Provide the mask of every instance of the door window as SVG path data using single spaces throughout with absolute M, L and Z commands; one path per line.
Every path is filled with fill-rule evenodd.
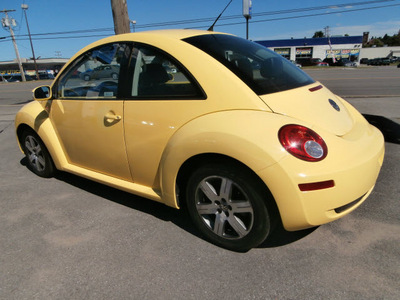
M 138 45 L 133 51 L 131 63 L 134 73 L 132 87 L 130 96 L 136 98 L 167 99 L 205 99 L 204 94 L 200 87 L 194 79 L 180 63 L 165 53 L 155 48 L 145 45 Z
M 118 97 L 119 80 L 121 76 L 121 70 L 130 56 L 130 45 L 114 43 L 101 46 L 85 53 L 73 63 L 69 70 L 67 70 L 61 78 L 57 87 L 57 97 L 61 99 L 114 99 Z

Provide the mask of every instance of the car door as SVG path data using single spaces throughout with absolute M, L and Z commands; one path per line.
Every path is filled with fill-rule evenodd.
M 128 159 L 130 163 L 133 181 L 138 184 L 146 186 L 153 186 L 162 154 L 169 139 L 181 126 L 207 110 L 205 103 L 206 96 L 198 83 L 185 67 L 174 58 L 160 49 L 145 44 L 135 43 L 130 62 L 130 70 L 133 75 L 127 89 L 126 99 L 124 108 L 125 116 L 124 122 Z
M 124 103 L 119 96 L 120 80 L 110 77 L 86 80 L 78 75 L 90 69 L 109 67 L 113 65 L 118 65 L 118 70 L 122 70 L 120 65 L 125 63 L 130 54 L 130 45 L 114 43 L 102 46 L 88 51 L 82 55 L 63 72 L 55 86 L 55 98 L 52 103 L 50 117 L 63 147 L 69 163 L 80 167 L 122 179 L 131 181 L 125 146 L 123 119 Z

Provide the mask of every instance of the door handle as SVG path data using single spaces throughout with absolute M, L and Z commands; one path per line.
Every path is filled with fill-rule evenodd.
M 112 111 L 108 112 L 104 117 L 105 122 L 107 122 L 109 124 L 111 124 L 122 119 L 122 117 L 120 115 L 116 114 Z

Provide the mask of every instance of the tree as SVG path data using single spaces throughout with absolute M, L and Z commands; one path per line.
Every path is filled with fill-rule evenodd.
M 325 37 L 325 34 L 321 31 L 316 31 L 313 36 L 312 38 L 320 38 Z
M 386 34 L 382 37 L 372 37 L 365 46 L 366 47 L 383 47 L 384 45 L 391 46 L 400 46 L 400 30 L 399 33 L 392 35 L 394 36 L 388 36 L 390 35 Z

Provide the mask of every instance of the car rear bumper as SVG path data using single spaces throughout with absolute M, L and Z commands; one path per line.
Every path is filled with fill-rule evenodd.
M 374 187 L 383 162 L 384 152 L 384 143 L 382 134 L 375 128 L 371 126 L 368 137 L 364 137 L 362 141 L 357 141 L 357 147 L 349 148 L 356 144 L 345 140 L 342 144 L 348 144 L 347 155 L 341 155 L 341 153 L 331 153 L 330 158 L 318 163 L 307 163 L 290 156 L 259 173 L 260 178 L 264 180 L 274 197 L 278 207 L 284 227 L 290 231 L 299 230 L 327 223 L 342 217 L 354 210 L 369 196 Z M 307 191 L 301 191 L 298 185 L 303 184 L 333 181 L 335 186 Z

